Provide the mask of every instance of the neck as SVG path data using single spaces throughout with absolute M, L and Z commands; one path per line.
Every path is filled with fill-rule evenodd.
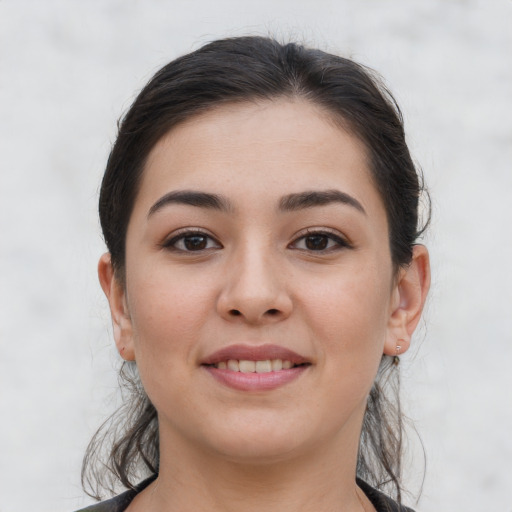
M 234 461 L 179 444 L 165 443 L 165 437 L 161 436 L 160 474 L 157 480 L 135 499 L 129 511 L 190 512 L 200 510 L 212 512 L 258 512 L 277 509 L 281 512 L 321 511 L 338 512 L 359 512 L 373 509 L 354 481 L 357 458 L 357 441 L 344 442 L 340 441 L 337 447 L 317 445 L 299 456 L 290 456 L 285 459 L 260 462 Z

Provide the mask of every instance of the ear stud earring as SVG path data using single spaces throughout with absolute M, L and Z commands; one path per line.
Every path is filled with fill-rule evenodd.
M 393 364 L 394 366 L 398 366 L 400 362 L 399 354 L 402 347 L 402 345 L 398 344 L 396 346 L 396 353 L 393 357 Z M 400 343 L 402 343 L 405 341 L 401 339 L 397 341 Z

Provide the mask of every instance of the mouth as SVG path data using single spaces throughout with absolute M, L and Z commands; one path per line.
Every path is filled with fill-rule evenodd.
M 308 365 L 309 363 L 296 364 L 289 360 L 276 359 L 256 360 L 257 361 L 245 359 L 239 360 L 233 359 L 229 359 L 225 361 L 220 361 L 211 365 L 207 365 L 218 369 L 244 373 L 265 373 L 276 372 L 284 370 L 288 370 L 295 367 Z
M 229 387 L 243 391 L 267 391 L 283 386 L 299 377 L 313 363 L 304 357 L 288 349 L 274 345 L 251 346 L 245 345 L 232 345 L 216 352 L 207 357 L 201 364 L 217 381 Z

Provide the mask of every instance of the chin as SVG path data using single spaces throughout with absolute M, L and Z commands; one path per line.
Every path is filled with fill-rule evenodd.
M 250 466 L 255 466 L 273 464 L 288 460 L 298 455 L 303 447 L 303 443 L 299 442 L 291 442 L 290 436 L 275 436 L 271 438 L 268 436 L 258 435 L 252 436 L 248 435 L 241 439 L 235 440 L 231 438 L 229 443 L 218 443 L 216 447 L 217 455 L 228 461 Z
M 281 415 L 277 422 L 265 416 L 251 419 L 250 414 L 244 421 L 240 418 L 231 424 L 229 429 L 217 428 L 215 437 L 210 437 L 210 445 L 217 455 L 230 461 L 244 464 L 255 465 L 280 462 L 294 458 L 309 451 L 325 437 L 327 433 L 314 428 L 313 425 L 299 421 L 298 418 L 290 418 L 287 422 Z

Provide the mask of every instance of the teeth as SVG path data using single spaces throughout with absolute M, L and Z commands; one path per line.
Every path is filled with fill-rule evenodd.
M 282 369 L 283 365 L 283 361 L 280 359 L 276 359 L 271 361 L 272 367 L 272 371 L 279 371 Z
M 270 360 L 250 361 L 252 360 L 235 360 L 231 359 L 227 361 L 222 361 L 214 365 L 219 369 L 228 369 L 232 371 L 246 373 L 265 373 L 279 371 L 292 368 L 294 365 L 291 361 L 278 359 Z
M 254 361 L 244 360 L 240 360 L 239 362 L 239 366 L 240 372 L 245 373 L 251 373 L 256 371 L 256 364 Z
M 264 361 L 257 361 L 255 365 L 256 374 L 257 373 L 265 373 L 273 371 L 272 370 L 271 360 L 266 360 Z
M 227 366 L 229 370 L 238 372 L 239 370 L 239 362 L 236 360 L 228 360 L 227 365 Z

